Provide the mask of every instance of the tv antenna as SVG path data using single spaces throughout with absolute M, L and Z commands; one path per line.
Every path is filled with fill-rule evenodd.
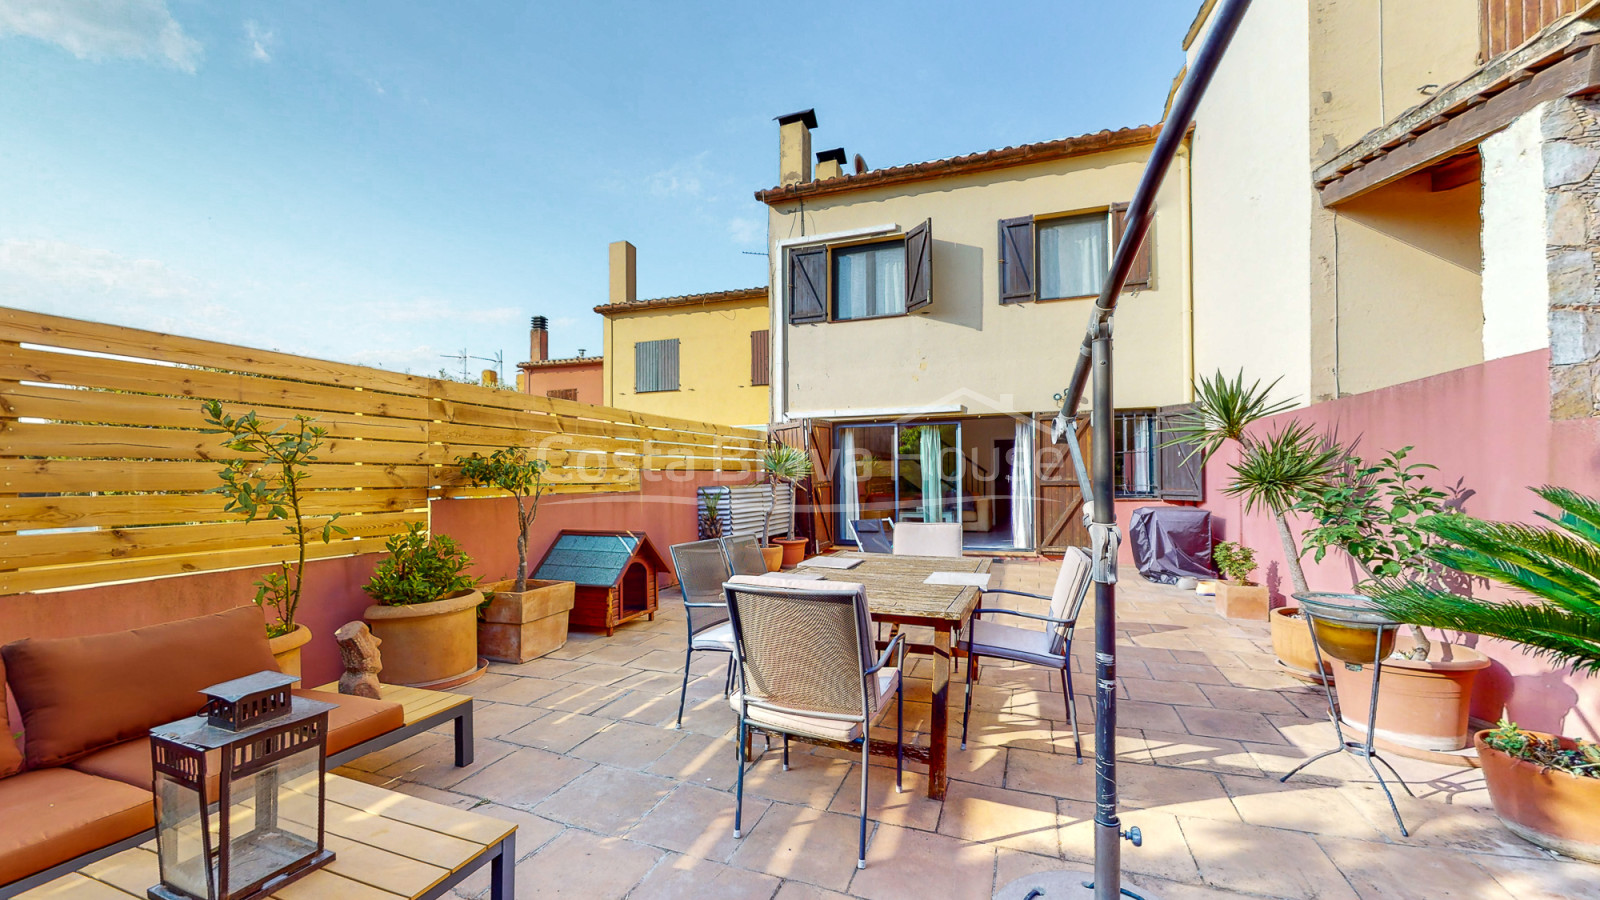
M 497 351 L 495 357 L 485 357 L 470 355 L 467 349 L 463 348 L 458 354 L 441 354 L 443 358 L 459 360 L 461 367 L 461 382 L 470 383 L 474 381 L 470 376 L 468 360 L 477 360 L 494 363 L 497 383 L 503 383 L 504 379 L 503 360 L 503 350 Z

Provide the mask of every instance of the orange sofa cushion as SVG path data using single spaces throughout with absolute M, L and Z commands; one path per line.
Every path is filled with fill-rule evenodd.
M 15 737 L 16 728 L 9 723 L 7 707 L 5 669 L 2 659 L 0 659 L 0 779 L 19 772 L 23 765 L 23 757 Z
M 154 826 L 151 792 L 66 769 L 58 768 L 25 772 L 0 780 L 0 825 L 0 886 L 122 840 L 139 834 Z
M 146 734 L 150 728 L 195 714 L 203 704 L 201 688 L 260 671 L 278 671 L 269 648 L 262 613 L 253 605 L 214 614 L 115 633 L 56 639 L 25 639 L 0 648 L 6 667 L 8 680 L 22 714 L 27 767 L 42 768 L 64 764 L 100 748 Z

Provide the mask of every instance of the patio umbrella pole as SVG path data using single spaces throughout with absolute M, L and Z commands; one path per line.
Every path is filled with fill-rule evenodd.
M 1200 101 L 1251 0 L 1227 0 L 1215 16 L 1211 28 L 1174 101 L 1126 215 L 1123 232 L 1104 287 L 1096 302 L 1054 429 L 1055 441 L 1071 434 L 1068 443 L 1080 484 L 1084 484 L 1084 464 L 1075 432 L 1076 414 L 1092 372 L 1091 453 L 1093 464 L 1089 505 L 1084 509 L 1089 525 L 1095 594 L 1096 735 L 1095 740 L 1096 789 L 1094 882 L 1084 885 L 1092 888 L 1094 900 L 1118 900 L 1122 896 L 1139 896 L 1121 888 L 1120 840 L 1126 838 L 1137 847 L 1142 841 L 1137 827 L 1123 833 L 1118 817 L 1115 754 L 1116 702 L 1116 633 L 1115 620 L 1117 555 L 1120 538 L 1114 507 L 1112 352 L 1112 317 L 1135 256 L 1150 225 L 1152 202 L 1193 120 Z

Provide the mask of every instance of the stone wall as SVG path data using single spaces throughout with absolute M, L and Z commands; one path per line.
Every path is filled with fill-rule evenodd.
M 1584 98 L 1570 98 L 1546 104 L 1541 121 L 1542 151 L 1547 229 L 1550 408 L 1552 419 L 1573 419 L 1600 416 L 1600 262 L 1600 169 L 1600 102 Z

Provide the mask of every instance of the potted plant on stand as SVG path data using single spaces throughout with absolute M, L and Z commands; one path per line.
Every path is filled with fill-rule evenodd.
M 804 559 L 806 540 L 792 537 L 775 541 L 770 540 L 771 519 L 777 508 L 776 486 L 780 481 L 790 486 L 789 521 L 793 529 L 795 502 L 794 492 L 798 482 L 811 474 L 812 468 L 809 454 L 804 450 L 776 442 L 767 448 L 761 459 L 762 470 L 769 484 L 769 507 L 763 523 L 762 543 L 769 571 L 777 571 L 784 565 L 793 566 Z
M 1459 574 L 1513 589 L 1511 599 L 1494 601 L 1458 594 L 1420 580 L 1388 584 L 1374 592 L 1374 601 L 1392 617 L 1408 623 L 1482 635 L 1523 644 L 1531 653 L 1590 677 L 1600 671 L 1600 502 L 1566 489 L 1546 486 L 1534 492 L 1559 509 L 1556 517 L 1539 513 L 1558 527 L 1489 522 L 1462 515 L 1434 515 L 1418 521 L 1418 527 L 1439 540 L 1424 552 L 1430 559 Z M 1512 831 L 1538 845 L 1591 862 L 1600 862 L 1600 749 L 1591 743 L 1520 730 L 1503 719 L 1500 728 L 1478 732 L 1475 739 L 1489 795 L 1497 815 Z
M 528 534 L 535 519 L 539 501 L 546 487 L 543 476 L 548 467 L 546 461 L 530 459 L 525 449 L 508 447 L 485 457 L 475 453 L 469 458 L 457 458 L 464 478 L 474 486 L 499 489 L 512 495 L 516 504 L 517 538 L 517 564 L 514 577 L 487 585 L 483 590 L 486 600 L 480 611 L 478 626 L 478 652 L 488 659 L 506 662 L 525 663 L 562 647 L 567 639 L 569 615 L 574 603 L 575 585 L 571 581 L 529 580 L 527 552 Z
M 1224 541 L 1216 544 L 1213 549 L 1213 562 L 1226 580 L 1216 583 L 1215 606 L 1218 613 L 1226 618 L 1240 618 L 1266 620 L 1268 616 L 1269 599 L 1266 587 L 1252 582 L 1249 576 L 1257 569 L 1254 550 L 1234 542 Z
M 223 447 L 244 456 L 223 462 L 219 475 L 223 483 L 209 490 L 228 497 L 223 511 L 240 514 L 247 523 L 260 518 L 285 520 L 285 532 L 295 540 L 296 556 L 294 563 L 280 562 L 278 570 L 259 578 L 254 603 L 264 609 L 271 609 L 277 620 L 267 622 L 268 644 L 282 672 L 298 676 L 301 671 L 301 648 L 312 639 L 311 630 L 295 620 L 302 593 L 308 534 L 319 533 L 324 544 L 330 542 L 333 534 L 346 532 L 334 524 L 341 514 L 309 515 L 303 510 L 303 486 L 310 473 L 304 466 L 314 461 L 327 433 L 305 415 L 295 415 L 293 427 L 264 423 L 253 410 L 236 417 L 225 414 L 219 402 L 211 399 L 201 406 L 205 421 L 212 427 L 204 433 L 225 435 Z
M 469 682 L 479 676 L 488 664 L 477 657 L 476 609 L 484 598 L 476 588 L 477 579 L 464 574 L 471 561 L 447 535 L 429 536 L 420 524 L 413 522 L 404 533 L 391 536 L 386 545 L 389 556 L 382 561 L 363 590 L 377 602 L 365 610 L 363 617 L 383 647 L 382 682 L 417 687 L 441 689 Z

